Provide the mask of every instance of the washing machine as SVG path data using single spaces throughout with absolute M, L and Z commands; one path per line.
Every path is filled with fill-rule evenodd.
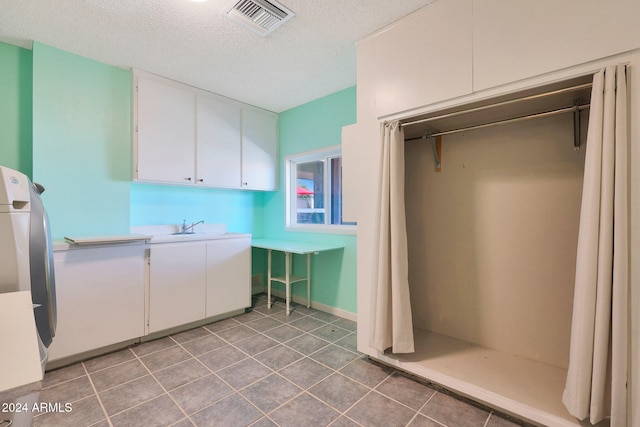
M 40 363 L 43 374 L 47 360 L 47 349 L 55 336 L 56 316 L 55 279 L 51 235 L 48 218 L 40 197 L 44 190 L 42 186 L 32 183 L 24 174 L 9 168 L 0 166 L 0 293 L 23 291 L 30 291 L 32 300 L 40 350 Z M 13 426 L 30 425 L 30 419 L 21 419 L 21 414 L 15 414 L 15 418 L 11 420 Z M 37 395 L 28 395 L 22 399 L 30 404 L 37 401 Z M 4 414 L 0 414 L 0 422 L 4 418 Z

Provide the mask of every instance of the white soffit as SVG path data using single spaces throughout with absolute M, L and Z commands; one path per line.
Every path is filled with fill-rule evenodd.
M 295 13 L 295 17 L 264 38 L 224 16 L 230 0 L 210 0 L 203 2 L 184 0 L 79 0 L 52 1 L 32 0 L 0 0 L 0 41 L 23 46 L 32 40 L 105 63 L 126 68 L 134 67 L 276 112 L 280 112 L 354 85 L 356 81 L 356 53 L 355 42 L 428 4 L 434 0 L 343 0 L 336 2 L 300 0 L 279 0 L 283 7 Z

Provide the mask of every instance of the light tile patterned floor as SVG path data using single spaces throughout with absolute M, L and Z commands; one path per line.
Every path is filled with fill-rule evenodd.
M 72 403 L 72 412 L 43 413 L 34 418 L 33 426 L 154 426 L 279 426 L 284 427 L 329 426 L 338 427 L 355 426 L 466 427 L 512 427 L 518 424 L 488 410 L 467 403 L 394 370 L 371 361 L 356 350 L 356 323 L 297 304 L 290 317 L 284 314 L 284 304 L 279 300 L 270 311 L 266 309 L 266 295 L 254 297 L 254 309 L 242 315 L 153 341 L 47 373 L 40 402 Z

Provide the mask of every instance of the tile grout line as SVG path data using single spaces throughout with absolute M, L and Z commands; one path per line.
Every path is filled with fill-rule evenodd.
M 136 358 L 143 366 L 147 370 L 149 374 L 163 390 L 165 395 L 167 395 L 178 408 L 193 425 L 196 425 L 191 418 L 178 403 L 168 391 L 164 385 L 158 380 L 154 374 L 141 359 L 138 355 L 134 353 Z M 162 394 L 152 398 L 148 400 L 118 413 L 120 414 L 149 402 L 162 396 Z M 172 341 L 182 348 L 170 335 L 169 337 Z M 177 365 L 175 364 L 170 366 Z M 182 420 L 178 420 L 178 422 Z
M 249 337 L 233 342 L 228 341 L 225 339 L 212 332 L 210 332 L 225 342 L 230 346 L 246 355 L 243 359 L 228 365 L 220 369 L 220 371 L 236 365 L 250 358 L 261 365 L 272 371 L 272 372 L 265 377 L 259 379 L 240 388 L 235 388 L 207 366 L 188 350 L 185 348 L 171 336 L 168 337 L 213 374 L 221 380 L 233 390 L 244 398 L 241 391 L 263 380 L 267 377 L 276 374 L 281 378 L 301 389 L 302 391 L 292 398 L 280 405 L 276 408 L 266 413 L 258 408 L 266 416 L 282 406 L 288 403 L 306 392 L 318 400 L 318 397 L 312 394 L 309 390 L 317 385 L 335 373 L 354 381 L 372 390 L 391 376 L 393 373 L 390 374 L 373 387 L 369 387 L 368 385 L 364 384 L 353 378 L 349 377 L 336 369 L 310 357 L 314 354 L 332 345 L 335 345 L 335 342 L 328 342 L 321 338 L 302 330 L 303 333 L 297 337 L 292 338 L 284 342 L 279 342 L 274 340 L 277 344 L 269 349 L 279 345 L 283 345 L 301 355 L 301 358 L 277 370 L 277 371 L 266 365 L 253 357 L 269 350 L 267 349 L 254 355 L 248 353 L 235 345 L 238 342 L 253 338 L 254 336 Z M 282 375 L 278 372 L 306 358 L 330 370 L 332 372 L 308 387 L 304 388 Z M 307 354 L 300 353 L 294 349 L 284 344 L 306 334 L 312 336 L 327 342 L 326 345 L 307 355 Z M 358 357 L 338 369 L 342 369 L 362 358 L 360 355 L 342 347 L 338 346 L 341 349 L 358 356 Z M 320 400 L 325 404 L 335 410 L 342 415 L 346 415 L 336 408 L 321 399 Z M 221 399 L 208 405 L 200 410 L 198 412 L 225 398 L 229 397 L 229 394 Z M 184 362 L 184 360 L 163 368 L 166 369 Z M 390 399 L 410 409 L 413 409 L 391 398 Z M 199 379 L 196 379 L 179 387 L 181 387 L 196 381 Z M 270 339 L 273 339 L 259 332 L 256 335 L 260 334 Z M 381 393 L 376 391 L 377 393 L 386 397 L 390 397 Z M 144 364 L 144 363 L 141 359 L 140 362 Z M 243 323 L 239 322 L 237 323 L 241 324 Z
M 38 403 L 40 403 L 41 394 L 43 392 L 56 387 L 81 379 L 88 375 L 84 374 L 73 378 L 42 389 L 39 393 L 40 393 Z M 67 403 L 74 403 L 79 402 L 93 396 L 90 393 L 89 395 L 81 397 Z M 33 419 L 47 415 L 48 412 L 42 411 L 44 412 L 38 412 L 33 415 Z
M 490 420 L 494 412 L 492 409 L 489 413 L 489 414 L 483 426 L 483 427 L 487 427 Z
M 330 376 L 338 371 L 309 357 L 311 355 L 333 344 L 334 343 L 329 342 L 324 346 L 318 349 L 314 352 L 307 355 L 300 353 L 296 350 L 286 345 L 285 343 L 293 340 L 303 335 L 308 334 L 324 341 L 327 341 L 299 328 L 295 327 L 295 325 L 289 325 L 299 330 L 303 333 L 298 336 L 282 342 L 274 340 L 277 344 L 271 348 L 275 347 L 278 345 L 283 345 L 293 351 L 303 356 L 301 358 L 277 370 L 277 371 L 266 365 L 259 360 L 253 357 L 269 350 L 267 349 L 253 355 L 248 354 L 240 348 L 236 347 L 233 343 L 228 343 L 233 347 L 242 352 L 248 355 L 249 358 L 272 371 L 272 373 L 249 384 L 237 390 L 229 384 L 228 385 L 239 395 L 259 410 L 266 417 L 277 425 L 279 425 L 269 416 L 279 409 L 296 399 L 302 395 L 306 394 L 319 401 L 335 411 L 342 416 L 343 414 L 336 408 L 309 392 L 309 390 Z M 246 398 L 241 392 L 241 391 L 246 389 L 272 375 L 276 375 L 280 378 L 290 383 L 301 390 L 301 391 L 286 401 L 267 412 L 263 411 Z M 285 377 L 279 372 L 279 371 L 298 362 L 306 358 L 317 363 L 324 367 L 328 368 L 331 372 L 330 374 L 314 383 L 308 387 L 304 388 Z M 330 324 L 319 319 L 315 319 L 326 324 L 315 329 L 323 327 Z M 272 338 L 262 332 L 258 331 L 257 332 L 267 338 L 272 339 Z M 290 323 L 284 323 L 276 327 L 281 327 Z M 241 362 L 240 361 L 223 368 L 223 369 Z M 252 337 L 248 337 L 244 339 L 249 339 Z M 242 339 L 236 342 L 244 341 Z M 268 318 L 271 316 L 264 316 Z
M 113 427 L 113 425 L 100 396 L 90 375 L 87 368 L 86 367 L 84 362 L 81 362 L 81 365 L 89 381 L 91 386 L 100 406 L 108 424 L 111 427 Z
M 141 358 L 164 351 L 175 346 L 178 346 L 204 367 L 212 374 L 213 374 L 233 390 L 244 398 L 240 392 L 240 390 L 247 388 L 260 381 L 261 380 L 257 380 L 252 383 L 242 387 L 241 389 L 237 389 L 223 379 L 201 361 L 192 353 L 182 345 L 195 340 L 207 337 L 211 335 L 215 336 L 230 346 L 248 356 L 240 361 L 227 366 L 222 369 L 225 369 L 249 358 L 258 363 L 264 366 L 272 372 L 268 376 L 276 374 L 281 378 L 291 383 L 297 387 L 300 387 L 298 385 L 292 382 L 265 364 L 254 358 L 254 356 L 269 350 L 268 348 L 254 355 L 248 353 L 234 344 L 244 340 L 239 340 L 235 342 L 231 342 L 221 337 L 204 325 L 202 326 L 208 333 L 208 335 L 191 339 L 183 342 L 179 342 L 171 336 L 166 337 L 174 343 L 168 347 L 156 350 L 144 355 L 140 355 L 133 351 L 130 346 L 129 350 L 134 357 L 128 360 L 110 365 L 92 372 L 93 374 L 136 360 L 143 365 L 148 374 L 160 385 L 165 394 L 166 394 L 177 404 L 168 391 L 158 380 L 156 376 L 144 362 Z M 287 366 L 291 365 L 305 358 L 307 358 L 331 370 L 332 373 L 338 372 L 335 369 L 309 357 L 311 355 L 336 343 L 334 342 L 327 342 L 322 338 L 310 333 L 314 330 L 324 327 L 330 324 L 320 319 L 313 318 L 313 319 L 323 323 L 323 325 L 309 331 L 302 330 L 294 325 L 289 325 L 293 328 L 300 330 L 301 334 L 283 342 L 280 342 L 262 333 L 271 330 L 259 331 L 255 331 L 259 334 L 269 339 L 273 340 L 276 344 L 272 348 L 281 345 L 303 356 L 295 362 L 293 362 Z M 285 343 L 306 334 L 326 342 L 326 345 L 307 355 L 301 353 L 285 344 Z M 111 424 L 110 418 L 100 398 L 97 390 L 89 372 L 83 362 L 81 362 L 86 376 L 91 382 L 92 388 L 96 397 L 98 398 L 102 409 L 108 422 Z M 227 328 L 222 329 L 217 332 L 219 332 L 240 326 L 246 326 L 252 329 L 248 322 L 240 322 L 234 319 L 237 324 L 231 325 Z M 104 390 L 103 392 L 135 381 L 145 376 L 144 374 L 140 376 Z M 159 395 L 117 413 L 114 416 L 141 405 L 161 396 Z M 323 378 L 306 389 L 300 389 L 302 390 L 296 397 L 306 392 L 309 388 L 313 387 L 325 379 L 332 374 L 327 375 L 329 376 Z M 50 387 L 52 387 L 81 378 L 83 376 L 80 376 L 61 382 Z M 185 360 L 183 360 L 163 368 L 162 370 L 172 367 L 185 362 Z M 271 329 L 288 325 L 292 322 L 283 323 L 276 319 L 271 319 L 281 323 L 281 324 Z M 309 314 L 301 314 L 301 318 L 295 321 L 300 320 L 312 316 Z M 185 413 L 179 405 L 177 405 L 189 420 L 193 422 L 188 414 Z M 271 317 L 261 313 L 260 315 L 266 319 Z M 353 331 L 344 330 L 349 333 L 344 337 L 351 335 Z M 268 417 L 260 408 L 256 408 L 261 412 Z M 344 348 L 344 350 L 353 353 L 351 350 Z M 265 319 L 254 319 L 254 321 L 259 321 Z M 334 326 L 340 329 L 344 329 L 336 325 Z M 181 387 L 194 381 L 191 382 L 181 385 Z M 244 339 L 249 339 L 252 337 L 248 337 Z M 334 319 L 333 321 L 340 320 L 338 319 Z M 252 402 L 248 402 L 254 406 Z M 339 348 L 343 349 L 340 345 Z M 335 410 L 337 408 L 331 408 Z
M 111 418 L 108 414 L 91 375 L 134 361 L 141 363 L 148 374 L 160 387 L 163 392 L 152 398 L 119 412 L 115 416 L 145 404 L 164 395 L 168 396 L 185 416 L 171 425 L 175 425 L 188 420 L 191 424 L 196 425 L 192 415 L 199 413 L 227 398 L 235 397 L 247 403 L 257 410 L 261 416 L 249 425 L 254 425 L 267 420 L 279 426 L 272 417 L 278 411 L 300 397 L 306 395 L 319 402 L 337 413 L 337 417 L 328 424 L 333 425 L 343 418 L 360 426 L 363 425 L 346 414 L 370 395 L 372 392 L 414 412 L 406 426 L 423 416 L 441 426 L 447 427 L 445 424 L 421 412 L 440 391 L 435 389 L 433 393 L 417 410 L 397 400 L 393 392 L 389 395 L 378 389 L 397 372 L 392 368 L 391 372 L 371 387 L 341 371 L 351 365 L 363 360 L 366 355 L 337 343 L 350 337 L 357 336 L 357 330 L 347 329 L 351 325 L 346 323 L 342 326 L 335 324 L 343 319 L 338 316 L 328 317 L 329 321 L 314 316 L 314 314 L 324 313 L 318 310 L 306 313 L 296 312 L 296 320 L 282 321 L 272 316 L 283 317 L 284 310 L 273 310 L 270 314 L 254 309 L 238 316 L 229 318 L 222 328 L 218 330 L 214 325 L 219 322 L 223 322 L 227 319 L 200 326 L 207 333 L 179 342 L 174 336 L 193 330 L 199 327 L 176 333 L 165 337 L 170 345 L 143 355 L 138 355 L 131 346 L 127 349 L 134 355 L 132 359 L 118 362 L 112 365 L 98 369 L 90 374 L 84 360 L 80 362 L 82 369 L 89 380 L 94 395 L 98 400 L 103 414 L 109 426 L 114 427 Z M 202 408 L 190 415 L 181 407 L 168 390 L 158 379 L 156 375 L 160 372 L 190 361 L 194 359 L 198 364 L 206 369 L 208 373 L 171 389 L 175 390 L 186 386 L 211 375 L 229 388 L 229 393 Z M 310 390 L 334 375 L 337 374 L 366 388 L 366 393 L 343 411 L 338 410 L 335 406 L 316 395 Z M 284 402 L 269 411 L 263 410 L 254 404 L 252 400 L 243 394 L 246 390 L 274 375 L 297 388 L 299 392 Z M 307 387 L 303 387 L 282 375 L 281 371 L 305 359 L 311 361 L 328 370 L 328 374 Z M 268 370 L 266 375 L 238 388 L 233 386 L 217 373 L 237 365 L 242 362 L 248 360 L 261 366 Z M 191 357 L 171 364 L 153 372 L 142 360 L 148 356 L 166 351 L 174 347 L 178 347 Z M 233 358 L 228 359 L 231 363 L 215 371 L 207 366 L 200 358 L 205 355 L 226 347 L 238 352 L 245 357 L 238 361 Z M 277 370 L 260 361 L 257 357 L 279 346 L 288 353 L 283 353 L 290 357 L 289 352 L 300 357 L 296 360 L 281 367 Z M 305 336 L 311 337 L 321 341 L 324 345 L 307 354 L 301 352 L 292 347 L 292 341 Z M 222 346 L 195 356 L 195 352 L 208 349 L 207 345 L 194 346 L 194 352 L 187 350 L 185 345 L 201 339 L 205 339 L 212 336 L 222 341 Z M 252 331 L 252 335 L 232 342 L 217 334 L 244 325 L 248 330 Z M 295 337 L 281 341 L 266 334 L 286 325 L 299 332 Z M 321 336 L 312 333 L 319 329 L 325 328 L 329 326 L 347 334 L 331 342 Z M 329 362 L 339 367 L 335 368 L 313 358 L 314 355 L 326 350 L 331 350 L 331 346 L 340 352 L 332 353 L 326 352 L 325 359 Z M 254 347 L 247 346 L 250 340 L 258 337 L 273 341 L 273 345 L 257 352 L 254 350 L 263 348 L 272 342 L 260 342 Z M 263 330 L 253 329 L 252 322 L 257 327 L 260 323 L 266 320 L 277 323 Z M 332 361 L 341 361 L 345 354 L 352 354 L 356 358 L 341 366 Z M 103 393 L 117 387 L 131 383 L 145 376 L 145 375 L 135 378 L 101 391 Z M 44 389 L 45 390 L 77 380 L 84 375 L 73 378 L 67 379 Z M 482 426 L 488 427 L 492 418 L 499 418 L 490 410 Z M 251 320 L 245 322 L 235 319 L 252 312 L 256 311 Z M 305 330 L 295 324 L 299 322 L 304 322 L 305 318 L 315 321 L 304 324 L 300 323 L 303 327 L 316 326 L 312 330 Z M 281 307 L 277 300 L 273 307 Z M 242 343 L 245 343 L 246 350 L 241 349 Z M 362 379 L 368 378 L 366 370 Z M 90 395 L 76 401 L 90 398 Z M 320 326 L 314 325 L 314 322 L 319 322 Z M 192 376 L 188 373 L 186 379 Z M 172 358 L 165 358 L 167 362 Z M 352 338 L 347 343 L 352 343 Z M 328 337 L 332 334 L 327 332 Z M 249 319 L 249 316 L 242 319 Z M 103 420 L 96 423 L 103 423 Z M 371 379 L 376 379 L 374 375 Z M 236 377 L 228 377 L 232 379 Z
M 439 391 L 438 390 L 434 390 L 434 392 L 421 407 L 417 411 L 413 418 L 410 422 L 412 421 L 420 415 L 424 416 L 430 420 L 444 427 L 448 427 L 445 424 L 421 412 L 427 405 L 436 395 Z
M 237 389 L 220 376 L 200 360 L 188 350 L 170 336 L 171 339 L 175 342 L 194 359 L 209 371 L 211 375 L 213 375 L 221 381 L 230 388 L 233 392 L 226 395 L 204 407 L 200 409 L 192 414 L 194 415 L 231 396 L 235 394 L 246 401 L 264 415 L 262 417 L 268 417 L 268 415 L 254 404 L 254 403 L 248 400 L 245 396 L 240 393 L 240 391 L 258 382 L 259 380 L 247 385 L 241 389 Z M 231 343 L 214 333 L 214 332 L 209 331 L 213 334 L 224 341 L 230 346 L 244 353 L 247 357 L 239 361 L 226 366 L 220 370 L 233 366 L 243 361 L 252 357 L 242 350 L 236 347 Z M 180 386 L 182 387 L 192 383 L 202 378 L 202 377 Z M 186 413 L 178 403 L 174 399 L 174 403 L 185 413 Z M 191 420 L 191 416 L 187 415 L 187 417 L 192 423 L 192 424 L 196 425 L 195 421 Z M 267 376 L 275 374 L 276 372 L 264 365 L 262 365 L 273 372 Z M 170 396 L 173 401 L 173 397 L 167 392 Z M 269 420 L 273 421 L 270 417 Z M 260 420 L 256 420 L 257 423 Z M 260 363 L 259 361 L 256 362 Z
M 277 345 L 281 345 L 302 356 L 302 357 L 278 369 L 273 373 L 301 390 L 299 393 L 277 406 L 267 413 L 267 417 L 273 421 L 269 416 L 296 399 L 305 394 L 325 405 L 335 411 L 339 415 L 328 425 L 333 425 L 343 416 L 352 421 L 359 426 L 361 425 L 345 415 L 337 408 L 312 393 L 311 389 L 335 374 L 341 374 L 338 370 L 326 365 L 323 363 L 310 357 L 312 355 L 332 345 L 335 345 L 335 341 L 331 342 L 311 333 L 316 330 L 331 324 L 331 323 L 311 316 L 312 313 L 291 322 L 285 323 L 303 332 L 298 336 L 282 342 L 278 342 Z M 299 362 L 304 359 L 308 359 L 330 370 L 329 374 L 316 382 L 305 388 L 303 388 L 289 379 L 283 376 L 280 371 Z M 305 335 L 308 335 L 326 342 L 325 345 L 310 353 L 306 354 L 300 352 L 286 343 Z M 311 318 L 324 324 L 308 331 L 302 329 L 291 323 L 294 323 L 305 318 Z M 253 357 L 270 350 L 268 349 L 251 356 L 255 360 L 260 363 L 261 362 Z M 345 337 L 351 335 L 353 331 L 344 330 L 349 332 Z M 334 326 L 340 329 L 345 329 L 335 325 Z M 350 349 L 343 349 L 352 353 Z M 338 348 L 342 349 L 344 348 L 338 345 Z M 349 365 L 351 361 L 342 367 Z M 356 357 L 352 362 L 358 359 Z M 337 318 L 332 321 L 337 321 Z
M 336 372 L 343 375 L 347 378 L 353 380 L 358 383 L 366 387 L 370 390 L 364 395 L 341 413 L 347 417 L 346 413 L 353 408 L 359 403 L 367 396 L 373 392 L 375 388 L 388 379 L 393 373 L 388 374 L 384 379 L 380 380 L 377 384 L 372 387 L 362 383 L 359 381 L 349 377 L 340 372 Z M 356 359 L 350 363 L 344 366 L 345 367 L 355 362 L 360 359 Z

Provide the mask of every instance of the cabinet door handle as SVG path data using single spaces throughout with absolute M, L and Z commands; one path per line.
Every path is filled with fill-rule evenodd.
M 190 181 L 192 181 L 192 177 L 186 177 L 185 180 Z
M 247 182 L 243 182 L 242 184 L 243 186 L 247 186 L 249 184 Z
M 198 182 L 203 182 L 204 180 L 205 179 L 202 178 L 198 179 Z

